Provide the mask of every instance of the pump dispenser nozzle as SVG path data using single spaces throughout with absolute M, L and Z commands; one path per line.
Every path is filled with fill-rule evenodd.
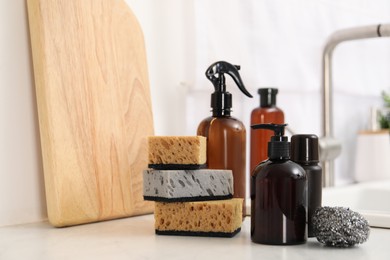
M 259 124 L 255 125 L 252 125 L 251 128 L 254 129 L 264 129 L 273 130 L 274 132 L 274 136 L 272 136 L 270 141 L 268 144 L 268 156 L 271 160 L 274 159 L 289 159 L 290 157 L 290 144 L 288 141 L 288 137 L 284 136 L 284 131 L 287 124 Z
M 243 93 L 249 97 L 253 97 L 246 89 L 240 76 L 238 71 L 240 68 L 240 66 L 231 64 L 227 62 L 223 61 L 218 61 L 209 66 L 209 67 L 206 71 L 206 76 L 212 83 L 214 85 L 215 91 L 211 96 L 211 105 L 214 117 L 215 116 L 230 115 L 232 104 L 232 94 L 226 91 L 225 74 L 226 73 L 231 76 L 238 87 Z

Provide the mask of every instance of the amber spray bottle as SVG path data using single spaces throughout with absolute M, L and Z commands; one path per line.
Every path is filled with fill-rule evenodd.
M 279 124 L 284 124 L 284 114 L 282 110 L 276 106 L 276 96 L 279 90 L 275 88 L 261 88 L 257 90 L 260 97 L 260 106 L 252 110 L 251 115 L 251 125 L 260 124 L 270 123 Z M 251 128 L 250 133 L 250 171 L 253 172 L 254 168 L 261 162 L 268 158 L 267 153 L 267 145 L 272 135 L 272 132 L 266 130 L 260 129 L 256 130 Z
M 231 76 L 238 87 L 247 97 L 252 97 L 250 93 L 246 90 L 238 71 L 239 67 L 223 61 L 219 61 L 211 65 L 206 71 L 206 77 L 214 84 L 215 91 L 211 96 L 211 100 L 212 116 L 203 120 L 198 127 L 196 134 L 207 137 L 207 162 L 208 168 L 215 169 L 232 169 L 234 182 L 234 197 L 244 199 L 243 208 L 243 218 L 245 215 L 246 180 L 246 132 L 244 124 L 237 119 L 231 116 L 232 100 L 232 94 L 226 91 L 225 77 L 225 73 Z
M 299 165 L 290 160 L 290 144 L 287 137 L 284 134 L 284 129 L 286 125 L 269 124 L 251 125 L 252 129 L 266 129 L 273 130 L 274 134 L 268 144 L 268 160 L 264 161 L 257 166 L 252 174 L 251 179 L 251 238 L 254 243 L 281 245 L 288 245 L 305 243 L 307 239 L 307 182 L 305 170 Z

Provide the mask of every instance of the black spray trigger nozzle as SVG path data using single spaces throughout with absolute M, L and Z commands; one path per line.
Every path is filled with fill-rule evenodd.
M 240 76 L 238 71 L 240 68 L 240 66 L 231 64 L 224 61 L 220 61 L 216 62 L 209 66 L 205 73 L 206 77 L 211 81 L 213 85 L 215 90 L 211 97 L 211 104 L 213 116 L 230 116 L 232 105 L 232 94 L 227 91 L 226 87 L 225 78 L 225 73 L 231 76 L 238 87 L 243 93 L 249 97 L 253 97 L 246 89 Z
M 210 65 L 208 69 L 206 71 L 206 76 L 213 84 L 216 92 L 226 92 L 225 78 L 224 74 L 226 74 L 230 75 L 238 87 L 243 93 L 249 97 L 253 97 L 245 87 L 238 71 L 241 67 L 238 65 L 233 65 L 227 62 L 223 61 L 219 61 Z

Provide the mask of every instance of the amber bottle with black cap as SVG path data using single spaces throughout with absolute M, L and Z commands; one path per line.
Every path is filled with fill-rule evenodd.
M 266 129 L 273 130 L 274 134 L 268 144 L 268 160 L 261 163 L 254 170 L 251 177 L 251 238 L 254 243 L 281 245 L 288 245 L 305 243 L 307 239 L 307 183 L 306 174 L 303 168 L 296 163 L 290 160 L 290 144 L 287 137 L 283 135 L 285 125 L 269 124 L 260 124 L 258 125 L 251 125 L 252 129 Z
M 251 125 L 260 124 L 272 123 L 277 124 L 284 124 L 284 114 L 282 110 L 276 106 L 276 97 L 278 92 L 278 88 L 259 88 L 258 93 L 260 96 L 260 100 L 259 107 L 252 110 L 251 115 Z M 250 131 L 250 171 L 252 172 L 257 165 L 261 162 L 267 159 L 267 144 L 269 141 L 272 133 L 266 130 L 260 129 L 256 130 L 252 129 Z
M 322 193 L 322 169 L 319 163 L 319 149 L 318 136 L 311 134 L 300 134 L 298 135 L 293 135 L 291 139 L 291 160 L 297 163 L 303 167 L 306 172 L 308 183 L 308 237 L 314 237 L 312 223 L 311 219 L 314 213 L 317 208 L 321 207 Z
M 244 124 L 238 119 L 231 116 L 232 108 L 232 94 L 227 91 L 227 87 L 225 74 L 229 75 L 234 81 L 238 88 L 248 97 L 253 97 L 246 89 L 240 76 L 238 71 L 240 67 L 224 61 L 221 61 L 211 64 L 206 71 L 206 76 L 212 83 L 214 87 L 214 91 L 211 96 L 211 100 L 212 116 L 208 117 L 201 121 L 197 130 L 197 134 L 207 138 L 207 167 L 213 169 L 228 169 L 232 170 L 234 183 L 234 198 L 244 198 L 243 209 L 243 217 L 245 217 L 246 210 L 245 206 L 246 190 L 246 130 Z

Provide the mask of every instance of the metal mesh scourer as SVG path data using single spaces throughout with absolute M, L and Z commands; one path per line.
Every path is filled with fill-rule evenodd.
M 363 243 L 368 239 L 370 230 L 368 222 L 362 215 L 347 208 L 341 207 L 322 207 L 317 209 L 312 218 L 312 221 L 314 234 L 319 242 L 323 243 L 328 246 L 339 247 L 350 247 L 356 244 Z

